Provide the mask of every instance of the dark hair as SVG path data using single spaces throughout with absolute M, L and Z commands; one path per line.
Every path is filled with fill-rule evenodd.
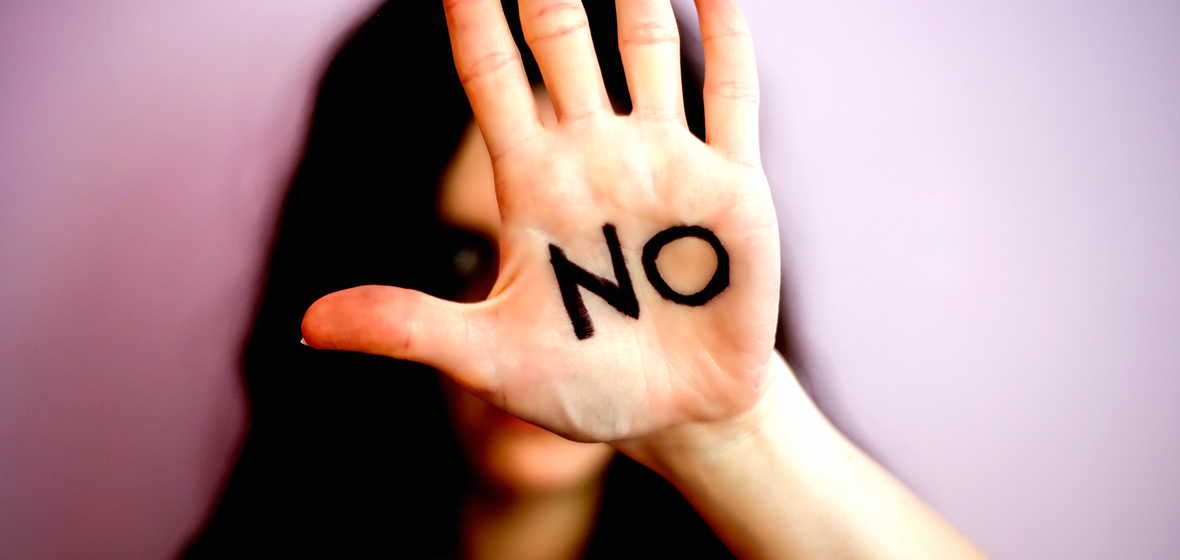
M 244 355 L 244 374 L 251 404 L 252 425 L 219 507 L 187 551 L 187 558 L 342 556 L 446 557 L 456 554 L 459 503 L 472 478 L 454 440 L 435 373 L 422 365 L 374 356 L 314 350 L 299 345 L 301 314 L 318 298 L 333 291 L 363 284 L 397 285 L 453 298 L 465 283 L 464 270 L 456 270 L 454 255 L 465 248 L 490 251 L 477 236 L 441 225 L 435 215 L 437 183 L 470 120 L 470 106 L 455 74 L 441 1 L 389 2 L 357 30 L 328 67 L 320 88 L 305 153 L 285 201 L 260 309 Z M 607 472 L 606 494 L 587 557 L 732 557 L 670 483 L 621 455 Z M 614 2 L 586 2 L 605 82 L 618 111 L 630 111 L 630 100 L 617 48 Z M 699 138 L 705 136 L 699 74 L 684 71 L 685 105 L 690 128 Z M 541 78 L 521 38 L 515 0 L 507 0 L 504 7 L 534 84 Z

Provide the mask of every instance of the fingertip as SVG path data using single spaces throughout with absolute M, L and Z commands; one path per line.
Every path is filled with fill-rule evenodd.
M 319 348 L 323 346 L 321 341 L 322 329 L 321 325 L 323 310 L 319 309 L 321 301 L 325 298 L 321 297 L 312 304 L 305 312 L 300 325 L 301 335 L 300 344 L 314 348 Z
M 304 341 L 313 348 L 352 351 L 401 357 L 405 350 L 404 333 L 407 329 L 407 296 L 415 293 L 401 288 L 369 285 L 351 288 L 325 295 L 311 305 L 305 313 L 301 326 Z
M 483 337 L 473 334 L 469 324 L 471 308 L 464 304 L 445 301 L 414 290 L 385 286 L 360 286 L 326 295 L 311 305 L 305 314 L 301 326 L 305 342 L 313 348 L 360 352 L 419 362 L 440 369 L 471 387 L 486 388 L 488 375 L 474 360 L 474 356 L 484 350 Z
M 328 345 L 332 328 L 330 323 L 333 313 L 330 299 L 337 294 L 333 293 L 324 296 L 315 301 L 306 311 L 301 322 L 301 343 L 307 346 L 318 349 L 333 349 Z

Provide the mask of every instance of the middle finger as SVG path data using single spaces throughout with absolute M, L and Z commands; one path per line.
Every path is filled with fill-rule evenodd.
M 554 105 L 559 121 L 586 116 L 610 110 L 610 105 L 597 60 L 585 11 L 580 0 L 519 0 L 521 23 L 524 36 L 537 62 Z
M 686 122 L 684 112 L 680 58 L 679 33 L 671 4 L 668 0 L 618 0 L 616 4 L 618 15 L 619 47 L 634 108 L 632 114 L 640 118 Z

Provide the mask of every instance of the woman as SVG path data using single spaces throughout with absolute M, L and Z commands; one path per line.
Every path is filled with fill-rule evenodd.
M 587 34 L 584 22 L 614 22 L 609 6 L 592 2 L 587 16 L 577 4 L 522 0 L 523 33 L 536 56 L 549 93 L 531 90 L 496 1 L 448 2 L 455 61 L 480 126 L 478 135 L 467 124 L 463 95 L 453 74 L 438 79 L 450 56 L 443 33 L 380 33 L 383 26 L 415 28 L 442 22 L 433 3 L 410 3 L 375 17 L 342 52 L 325 79 L 307 152 L 286 208 L 262 310 L 245 361 L 256 420 L 220 511 L 190 556 L 372 553 L 374 544 L 400 556 L 570 557 L 725 553 L 669 486 L 632 463 L 620 462 L 601 482 L 612 449 L 620 450 L 674 482 L 734 552 L 743 557 L 969 556 L 975 551 L 839 435 L 817 413 L 772 347 L 778 295 L 777 231 L 758 157 L 752 52 L 735 4 L 723 0 L 699 2 L 708 71 L 704 99 L 708 144 L 688 134 L 700 113 L 680 74 L 675 24 L 666 1 L 620 2 L 618 25 L 623 65 L 612 61 L 613 33 Z M 302 322 L 307 344 L 316 348 L 354 350 L 428 363 L 449 375 L 450 423 L 458 430 L 459 450 L 436 432 L 448 423 L 421 368 L 369 357 L 291 347 L 300 312 L 323 294 L 364 284 L 394 285 L 457 299 L 477 300 L 490 288 L 486 303 L 450 304 L 399 288 L 366 287 L 339 292 L 315 302 Z M 516 423 L 463 390 L 572 440 L 611 443 L 573 444 Z M 355 52 L 384 48 L 390 74 L 364 67 Z M 463 477 L 459 455 L 466 455 L 476 476 Z M 445 226 L 424 215 L 436 202 Z M 348 128 L 367 122 L 380 125 L 361 134 Z M 479 239 L 480 232 L 499 235 L 498 244 Z M 410 523 L 391 528 L 393 514 Z M 542 116 L 551 97 L 554 117 Z

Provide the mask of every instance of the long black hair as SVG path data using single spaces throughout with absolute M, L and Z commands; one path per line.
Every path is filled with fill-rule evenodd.
M 281 215 L 259 312 L 244 354 L 244 376 L 250 399 L 252 422 L 238 462 L 218 507 L 185 552 L 187 558 L 330 557 L 352 556 L 447 557 L 457 554 L 459 507 L 473 477 L 456 445 L 435 372 L 422 365 L 382 357 L 311 349 L 298 344 L 302 314 L 317 298 L 333 291 L 364 284 L 397 285 L 453 299 L 476 271 L 469 258 L 456 267 L 456 254 L 477 255 L 480 266 L 495 266 L 494 248 L 475 234 L 446 227 L 436 218 L 437 185 L 471 118 L 470 106 L 456 76 L 441 1 L 417 0 L 386 4 L 355 31 L 327 68 L 319 91 L 303 159 L 295 175 Z M 670 483 L 621 455 L 608 470 L 605 496 L 587 557 L 732 557 Z M 586 6 L 605 83 L 617 110 L 628 113 L 631 105 L 617 45 L 614 1 L 590 1 Z M 685 56 L 684 89 L 687 120 L 694 135 L 705 137 L 698 65 Z M 541 76 L 521 37 L 515 0 L 506 0 L 503 5 L 534 84 Z M 695 34 L 684 34 L 687 47 Z

